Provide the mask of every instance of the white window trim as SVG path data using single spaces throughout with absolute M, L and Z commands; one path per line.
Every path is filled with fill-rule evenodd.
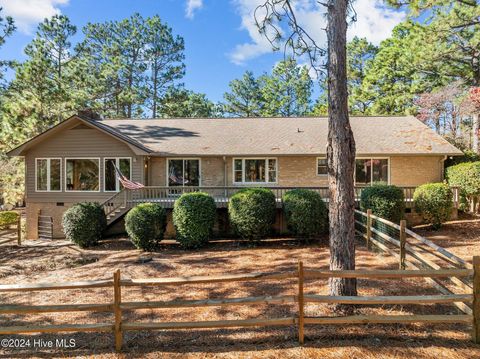
M 99 157 L 66 157 L 65 159 L 64 172 L 65 192 L 72 193 L 96 193 L 101 192 L 100 184 L 101 184 L 100 176 L 101 174 L 101 158 Z M 70 160 L 98 160 L 98 167 L 99 189 L 97 190 L 68 190 L 67 183 L 67 161 Z
M 109 193 L 119 192 L 120 190 L 120 182 L 119 180 L 118 175 L 115 171 L 116 186 L 115 184 L 116 188 L 115 190 L 106 190 L 106 174 L 105 176 L 106 168 L 106 161 L 111 159 L 115 160 L 115 163 L 116 167 L 120 169 L 119 163 L 121 159 L 128 159 L 129 161 L 130 172 L 130 176 L 129 180 L 132 180 L 132 158 L 130 157 L 115 157 L 111 156 L 113 157 L 104 157 L 103 160 L 103 191 Z
M 378 156 L 371 157 L 367 157 L 361 156 L 363 157 L 357 157 L 356 156 L 355 161 L 358 160 L 366 159 L 370 160 L 381 159 L 387 159 L 388 161 L 388 166 L 387 175 L 388 179 L 387 184 L 390 185 L 391 183 L 391 178 L 390 180 L 391 174 L 391 167 L 390 169 L 391 163 L 391 158 L 389 157 L 376 157 Z M 373 170 L 372 172 L 370 182 L 369 184 L 359 184 L 362 186 L 371 186 L 373 182 L 372 183 Z M 354 185 L 358 185 L 356 183 L 356 165 L 355 163 L 354 170 Z
M 326 156 L 322 157 L 322 156 L 316 158 L 315 167 L 315 171 L 317 176 L 320 177 L 327 177 L 328 175 L 328 173 L 324 174 L 319 174 L 318 171 L 318 162 L 320 159 L 325 160 L 326 160 Z
M 62 158 L 54 157 L 38 157 L 40 158 L 35 158 L 35 192 L 62 192 Z M 58 190 L 51 190 L 51 175 L 50 177 L 51 171 L 51 165 L 50 167 L 51 160 L 59 160 L 60 162 L 60 189 Z M 38 164 L 37 160 L 47 160 L 47 190 L 39 190 L 38 187 Z
M 184 173 L 185 169 L 185 165 L 184 161 L 187 160 L 198 160 L 199 164 L 199 183 L 198 187 L 203 186 L 202 185 L 202 163 L 201 158 L 195 157 L 167 157 L 166 160 L 166 186 L 169 187 L 175 188 L 176 187 L 196 187 L 198 186 L 187 186 L 183 184 L 182 186 L 170 186 L 169 183 L 169 161 L 172 160 L 182 160 L 182 172 Z
M 270 185 L 278 184 L 279 173 L 278 172 L 278 158 L 274 157 L 236 157 L 232 159 L 232 184 L 251 185 L 253 186 L 261 184 Z M 245 160 L 265 160 L 266 164 L 266 182 L 245 182 Z M 236 182 L 235 180 L 235 160 L 242 160 L 242 182 Z M 275 182 L 268 182 L 269 178 L 268 161 L 270 160 L 275 160 L 275 164 L 276 180 Z

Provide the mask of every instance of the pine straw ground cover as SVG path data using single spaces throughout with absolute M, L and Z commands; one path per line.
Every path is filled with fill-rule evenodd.
M 132 358 L 393 358 L 480 358 L 480 346 L 471 343 L 469 325 L 404 325 L 306 326 L 305 346 L 298 346 L 296 327 L 142 332 L 125 333 L 123 354 L 119 357 Z M 147 262 L 138 259 L 144 255 L 124 239 L 106 241 L 94 249 L 80 251 L 70 246 L 45 247 L 35 246 L 1 246 L 0 283 L 53 282 L 111 278 L 115 269 L 120 268 L 123 278 L 213 275 L 294 270 L 301 259 L 306 268 L 328 268 L 329 254 L 326 244 L 301 244 L 293 240 L 270 240 L 254 248 L 232 242 L 217 242 L 200 251 L 185 251 L 170 242 L 151 255 L 152 260 Z M 190 299 L 296 294 L 296 281 L 264 282 L 263 281 L 141 289 L 128 288 L 122 291 L 122 301 Z M 134 313 L 125 312 L 124 320 L 147 321 L 171 321 L 237 319 L 289 316 L 296 312 L 296 307 L 288 305 L 258 305 L 159 310 L 141 310 Z M 113 350 L 113 333 L 68 333 L 7 337 L 52 340 L 59 338 L 76 339 L 75 349 L 0 350 L 0 356 L 5 358 L 28 357 L 80 357 L 117 358 Z M 79 290 L 0 294 L 0 303 L 44 304 L 93 303 L 112 301 L 112 289 Z M 21 316 L 7 315 L 0 316 L 1 325 L 84 323 L 113 323 L 113 315 L 102 313 L 66 313 Z M 437 293 L 421 279 L 404 280 L 359 280 L 359 295 L 408 295 Z M 455 307 L 446 305 L 424 306 L 397 306 L 363 307 L 356 310 L 360 314 L 459 314 Z M 357 267 L 364 269 L 393 269 L 399 267 L 393 258 L 370 252 L 359 242 L 357 249 Z M 305 282 L 305 293 L 328 294 L 326 280 Z M 333 315 L 327 306 L 307 304 L 306 316 Z

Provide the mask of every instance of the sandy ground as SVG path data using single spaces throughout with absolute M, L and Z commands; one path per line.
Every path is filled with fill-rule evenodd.
M 123 358 L 375 358 L 480 358 L 480 345 L 471 344 L 469 325 L 443 325 L 399 325 L 307 326 L 304 347 L 298 346 L 296 327 L 280 327 L 210 330 L 187 330 L 125 333 Z M 218 241 L 199 251 L 185 251 L 168 241 L 157 252 L 146 255 L 153 259 L 144 263 L 145 254 L 137 250 L 125 239 L 106 240 L 98 247 L 83 251 L 69 245 L 32 245 L 28 243 L 24 246 L 6 245 L 0 247 L 0 283 L 53 282 L 112 278 L 114 270 L 120 268 L 123 278 L 162 277 L 281 271 L 296 269 L 298 259 L 303 261 L 306 268 L 328 268 L 329 252 L 325 244 L 306 244 L 287 239 L 266 241 L 255 247 L 228 241 Z M 210 285 L 201 284 L 178 287 L 152 287 L 140 289 L 127 288 L 122 291 L 122 301 L 221 298 L 251 296 L 296 294 L 296 282 L 284 281 L 229 283 Z M 282 304 L 159 310 L 142 310 L 124 313 L 124 321 L 172 321 L 236 319 L 285 317 L 295 315 L 295 305 Z M 8 358 L 25 357 L 82 357 L 115 358 L 112 333 L 54 334 L 5 336 L 9 338 L 55 340 L 61 338 L 75 340 L 75 348 L 49 348 L 0 349 L 0 357 Z M 46 304 L 110 302 L 112 298 L 112 289 L 94 289 L 24 293 L 1 293 L 0 302 L 22 304 Z M 448 247 L 458 255 L 469 257 L 478 245 L 480 222 L 470 220 L 470 222 L 455 222 L 434 233 L 421 228 L 422 234 Z M 0 325 L 82 323 L 113 323 L 113 316 L 109 313 L 66 313 L 33 315 L 0 315 Z M 405 280 L 359 280 L 359 295 L 438 294 L 421 279 Z M 413 306 L 390 305 L 357 308 L 357 314 L 460 314 L 453 305 L 435 305 Z M 368 251 L 359 240 L 356 252 L 358 268 L 392 269 L 399 266 L 392 257 Z M 317 294 L 328 294 L 327 282 L 323 280 L 306 281 L 305 292 Z M 334 315 L 327 305 L 306 304 L 306 316 Z

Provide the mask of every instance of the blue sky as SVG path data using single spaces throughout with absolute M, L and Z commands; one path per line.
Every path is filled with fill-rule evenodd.
M 258 34 L 253 22 L 253 9 L 264 0 L 0 0 L 0 7 L 4 7 L 4 14 L 13 16 L 19 29 L 2 48 L 2 58 L 23 60 L 23 48 L 31 41 L 37 24 L 44 18 L 60 13 L 67 15 L 79 30 L 76 39 L 81 39 L 81 27 L 89 22 L 101 22 L 126 18 L 136 11 L 145 17 L 157 14 L 172 27 L 175 34 L 179 34 L 185 39 L 186 73 L 184 80 L 186 87 L 192 90 L 205 93 L 213 101 L 220 101 L 224 92 L 228 90 L 228 82 L 242 75 L 244 71 L 251 70 L 257 75 L 270 70 L 274 64 L 284 56 L 279 53 L 272 53 L 270 46 L 264 38 Z M 405 18 L 405 13 L 383 7 L 381 0 L 357 0 L 355 5 L 358 21 L 349 28 L 349 37 L 364 36 L 376 44 L 390 35 L 393 27 Z M 314 35 L 318 42 L 325 43 L 323 8 L 319 8 L 315 0 L 295 0 L 297 16 L 306 29 Z

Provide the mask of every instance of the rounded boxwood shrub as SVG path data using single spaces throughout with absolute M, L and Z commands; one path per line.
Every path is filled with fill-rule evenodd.
M 1 228 L 8 225 L 17 223 L 19 216 L 20 216 L 18 212 L 14 211 L 0 211 L 0 228 Z
M 239 191 L 231 197 L 228 206 L 230 223 L 237 234 L 246 239 L 257 240 L 268 235 L 275 220 L 276 203 L 274 194 L 271 190 L 264 188 L 247 188 Z
M 66 238 L 76 244 L 83 248 L 96 245 L 102 236 L 102 233 L 106 227 L 107 223 L 105 214 L 100 204 L 95 202 L 84 202 L 76 204 L 71 207 L 63 214 L 62 223 Z
M 382 218 L 395 222 L 399 221 L 403 218 L 405 209 L 404 197 L 402 189 L 395 186 L 382 183 L 374 183 L 372 186 L 364 188 L 361 193 L 360 206 L 363 212 L 370 208 L 373 214 Z
M 131 209 L 127 214 L 125 218 L 125 228 L 130 239 L 136 248 L 148 251 L 153 250 L 163 238 L 166 227 L 166 210 L 158 204 L 154 203 L 142 203 Z
M 308 238 L 317 236 L 328 231 L 328 217 L 327 208 L 319 193 L 306 189 L 294 189 L 285 193 L 283 197 L 283 204 L 287 223 L 287 227 L 291 230 L 294 235 Z
M 444 183 L 430 183 L 419 186 L 415 191 L 413 197 L 415 206 L 415 210 L 423 216 L 424 220 L 431 224 L 434 229 L 440 228 L 441 224 L 449 219 L 452 208 L 452 193 L 448 185 Z
M 176 231 L 177 241 L 179 241 L 182 247 L 189 249 L 198 248 L 205 245 L 208 241 L 211 235 L 215 221 L 216 211 L 216 207 L 214 199 L 206 193 L 200 192 L 184 193 L 174 204 L 173 215 L 173 221 Z
M 448 182 L 451 187 L 459 187 L 461 208 L 463 210 L 468 210 L 466 204 L 468 203 L 472 211 L 475 211 L 475 207 L 479 200 L 480 196 L 480 161 L 475 162 L 468 162 L 449 167 L 446 170 L 446 177 Z

